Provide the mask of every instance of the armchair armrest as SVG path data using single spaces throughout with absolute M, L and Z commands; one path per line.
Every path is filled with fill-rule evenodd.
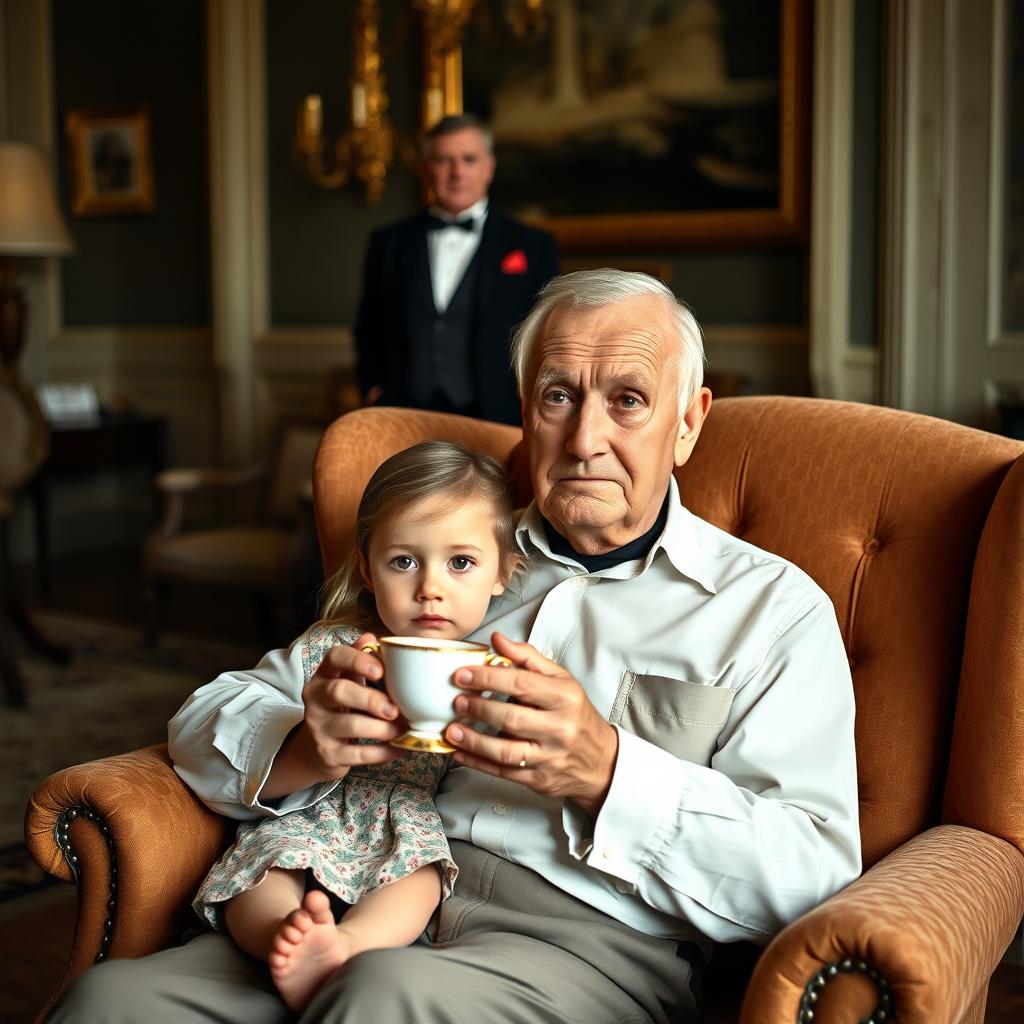
M 174 945 L 188 926 L 199 923 L 190 910 L 191 899 L 212 863 L 227 845 L 235 824 L 204 806 L 174 772 L 164 744 L 64 769 L 48 778 L 33 794 L 26 815 L 26 842 L 33 859 L 45 871 L 78 886 L 78 919 L 68 963 L 54 998 L 90 964 L 108 958 L 134 958 Z
M 891 1002 L 885 1019 L 907 1024 L 957 1024 L 983 995 L 990 977 L 1013 936 L 1024 911 L 1024 856 L 1006 841 L 971 828 L 945 824 L 915 837 L 868 870 L 861 878 L 780 932 L 758 960 L 743 1002 L 741 1024 L 775 1024 L 779 1021 L 843 1022 L 868 1019 L 885 994 Z
M 262 479 L 267 473 L 267 466 L 261 463 L 238 469 L 177 467 L 161 471 L 154 479 L 154 487 L 163 494 L 187 494 L 202 490 L 228 488 L 247 485 Z
M 160 538 L 172 537 L 179 532 L 184 514 L 184 504 L 186 496 L 203 491 L 234 489 L 251 485 L 264 479 L 270 470 L 266 463 L 258 463 L 251 466 L 235 469 L 177 467 L 161 471 L 154 479 L 154 486 L 161 499 L 161 515 L 160 520 L 153 532 L 153 536 Z

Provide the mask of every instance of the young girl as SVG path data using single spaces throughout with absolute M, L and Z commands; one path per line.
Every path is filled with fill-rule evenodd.
M 440 899 L 449 896 L 457 872 L 432 798 L 450 760 L 445 755 L 411 752 L 397 760 L 350 770 L 329 796 L 304 809 L 239 825 L 236 841 L 210 871 L 192 905 L 213 927 L 224 927 L 244 951 L 267 961 L 274 982 L 290 1009 L 303 1010 L 327 976 L 357 952 L 410 943 L 422 932 Z M 298 640 L 305 684 L 333 644 L 351 642 L 364 630 L 384 634 L 462 639 L 482 622 L 492 596 L 500 595 L 520 566 L 506 476 L 496 461 L 447 442 L 431 441 L 417 444 L 385 461 L 370 479 L 358 508 L 355 551 L 331 583 L 321 620 Z M 352 907 L 335 923 L 339 901 Z

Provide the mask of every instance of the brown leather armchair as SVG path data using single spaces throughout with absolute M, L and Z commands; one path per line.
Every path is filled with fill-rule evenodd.
M 811 1020 L 846 1024 L 867 1019 L 932 1024 L 982 1021 L 989 979 L 1024 912 L 1024 713 L 1024 444 L 935 419 L 874 407 L 806 398 L 727 398 L 714 406 L 692 459 L 679 475 L 684 502 L 697 514 L 802 566 L 832 597 L 844 635 L 855 682 L 864 876 L 781 932 L 763 952 L 727 946 L 709 974 L 705 1020 L 762 1024 Z M 171 772 L 163 746 L 64 770 L 38 788 L 27 814 L 27 838 L 36 861 L 47 870 L 80 886 L 79 925 L 63 985 L 100 956 L 135 957 L 172 944 L 189 921 L 188 900 L 232 828 L 201 805 Z M 326 570 L 332 570 L 352 544 L 354 508 L 366 480 L 382 458 L 426 436 L 445 436 L 491 453 L 509 465 L 522 499 L 529 497 L 528 470 L 516 429 L 456 417 L 371 408 L 344 416 L 326 434 L 314 467 L 317 525 Z M 807 679 L 807 701 L 814 701 L 814 678 Z

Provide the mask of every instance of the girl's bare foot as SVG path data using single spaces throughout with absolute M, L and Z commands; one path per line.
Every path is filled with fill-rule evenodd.
M 274 937 L 268 959 L 272 979 L 287 1006 L 294 1011 L 302 1011 L 328 976 L 350 958 L 351 950 L 349 939 L 337 930 L 327 895 L 320 891 L 310 891 L 304 895 L 301 908 L 291 913 L 282 923 Z

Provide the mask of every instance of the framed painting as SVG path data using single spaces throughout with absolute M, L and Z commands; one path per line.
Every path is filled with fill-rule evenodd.
M 670 288 L 672 284 L 672 264 L 668 261 L 637 259 L 616 259 L 615 266 L 619 270 L 644 273 L 661 281 Z M 560 259 L 560 272 L 564 274 L 578 271 L 599 269 L 608 265 L 606 260 L 581 257 L 567 256 Z
M 80 217 L 150 212 L 156 204 L 148 109 L 142 105 L 116 109 L 76 109 L 68 112 L 65 121 L 70 153 L 72 177 L 72 212 Z
M 444 110 L 448 112 L 464 108 L 483 117 L 494 131 L 498 168 L 491 196 L 500 208 L 552 231 L 563 250 L 741 247 L 801 244 L 808 238 L 811 0 L 651 0 L 631 5 L 612 0 L 552 0 L 527 23 L 508 18 L 509 5 L 498 0 L 481 0 L 460 48 L 446 56 Z

